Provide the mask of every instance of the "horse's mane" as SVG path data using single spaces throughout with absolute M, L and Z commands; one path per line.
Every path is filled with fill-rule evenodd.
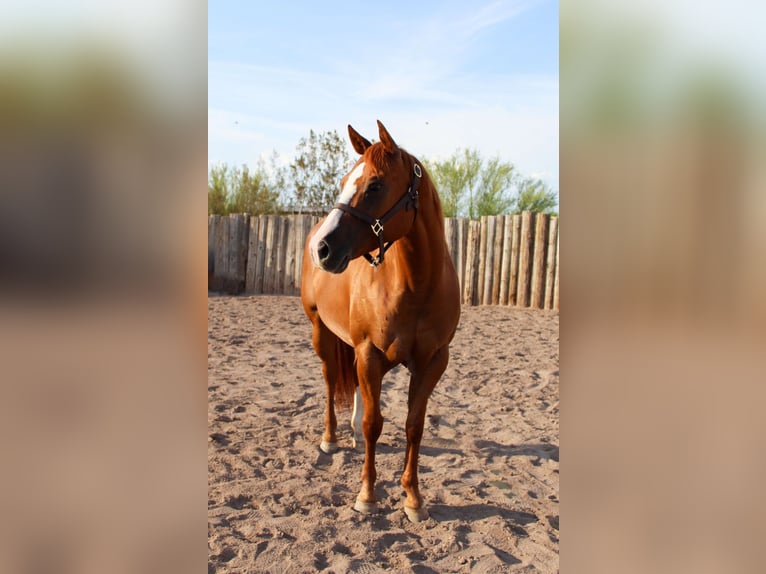
M 368 159 L 379 169 L 383 169 L 389 166 L 391 158 L 386 152 L 382 143 L 377 142 L 368 149 L 366 153 L 369 157 Z

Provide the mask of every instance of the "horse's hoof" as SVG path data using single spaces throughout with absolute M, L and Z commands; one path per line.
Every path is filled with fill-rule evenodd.
M 339 450 L 337 443 L 333 443 L 322 440 L 320 444 L 320 448 L 324 453 L 329 454 L 333 454 Z
M 420 522 L 429 518 L 429 514 L 424 505 L 416 509 L 405 506 L 404 510 L 408 518 L 411 522 L 416 523 Z
M 371 514 L 377 511 L 377 502 L 364 502 L 357 499 L 354 506 L 354 510 L 364 514 Z
M 353 448 L 358 451 L 364 451 L 365 449 L 365 440 L 363 434 L 360 438 L 355 436 L 352 440 Z

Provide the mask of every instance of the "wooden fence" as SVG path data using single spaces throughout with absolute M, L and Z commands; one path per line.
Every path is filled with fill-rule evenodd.
M 550 309 L 559 309 L 559 242 L 558 217 L 525 212 L 518 215 L 485 216 L 475 221 L 459 218 L 445 218 L 445 239 L 459 277 L 463 305 L 506 305 Z M 312 215 L 273 215 L 251 216 L 238 214 L 226 216 L 208 216 L 209 289 L 231 293 L 298 295 L 300 290 L 303 249 L 307 235 L 320 216 Z

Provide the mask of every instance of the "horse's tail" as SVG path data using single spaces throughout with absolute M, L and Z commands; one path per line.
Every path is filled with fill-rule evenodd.
M 356 369 L 356 359 L 354 349 L 350 346 L 338 339 L 336 343 L 336 356 L 338 377 L 335 383 L 335 395 L 334 397 L 336 404 L 345 409 L 350 409 L 353 403 L 356 387 L 358 384 Z

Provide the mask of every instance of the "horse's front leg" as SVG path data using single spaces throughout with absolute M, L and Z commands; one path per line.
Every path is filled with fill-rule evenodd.
M 407 441 L 405 467 L 401 480 L 402 485 L 406 493 L 404 509 L 411 522 L 418 522 L 428 518 L 428 513 L 426 509 L 419 489 L 418 472 L 418 465 L 419 451 L 423 432 L 428 400 L 433 390 L 447 366 L 449 355 L 448 346 L 444 346 L 435 353 L 427 364 L 423 366 L 415 366 L 410 379 L 408 402 L 408 414 L 406 424 L 406 435 Z
M 357 387 L 354 397 L 353 412 L 352 411 L 351 425 L 353 432 L 353 445 L 356 450 L 363 450 L 365 442 L 362 426 L 364 408 L 360 389 Z
M 312 341 L 315 351 L 322 361 L 322 371 L 326 386 L 326 402 L 324 422 L 325 428 L 320 445 L 320 449 L 327 454 L 332 454 L 338 450 L 336 431 L 337 427 L 337 422 L 334 405 L 335 385 L 339 370 L 337 359 L 336 347 L 339 343 L 337 338 L 322 322 L 320 318 L 316 317 L 313 321 L 313 328 Z
M 366 343 L 357 348 L 357 370 L 360 392 L 364 409 L 364 414 L 362 418 L 362 429 L 365 441 L 365 455 L 361 478 L 362 485 L 354 506 L 355 510 L 365 513 L 373 513 L 377 507 L 377 500 L 374 490 L 376 478 L 375 461 L 375 451 L 377 441 L 382 431 L 383 419 L 380 409 L 380 399 L 383 370 L 383 356 L 372 344 Z
M 324 361 L 322 370 L 326 385 L 326 402 L 324 422 L 325 428 L 320 445 L 320 449 L 327 454 L 332 454 L 338 451 L 337 438 L 336 432 L 337 426 L 337 422 L 334 405 L 335 384 L 337 369 L 335 365 L 330 365 Z

